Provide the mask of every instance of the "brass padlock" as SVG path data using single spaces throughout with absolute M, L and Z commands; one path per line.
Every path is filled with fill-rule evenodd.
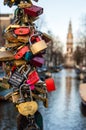
M 13 30 L 9 30 L 5 32 L 4 33 L 3 35 L 5 39 L 9 42 L 14 42 L 12 43 L 18 42 L 17 36 L 14 34 Z
M 14 60 L 14 65 L 19 66 L 26 64 L 26 62 L 27 61 L 23 60 L 19 59 L 21 60 Z
M 7 49 L 3 47 L 1 48 L 0 49 L 0 61 L 7 61 L 14 60 L 14 56 L 11 51 L 5 50 Z
M 6 32 L 10 29 L 19 28 L 21 26 L 17 24 L 11 24 L 5 29 L 5 33 Z
M 33 54 L 36 54 L 46 49 L 47 47 L 47 46 L 44 40 L 42 40 L 40 36 L 38 35 L 40 34 L 35 34 L 31 36 L 29 40 L 30 48 Z M 40 40 L 34 43 L 31 42 L 31 38 L 36 36 L 39 36 L 40 38 Z
M 38 105 L 36 101 L 26 101 L 28 102 L 23 102 L 18 105 L 15 106 L 18 108 L 19 113 L 25 116 L 32 115 L 36 114 L 35 113 L 38 109 Z
M 19 104 L 15 106 L 18 108 L 19 113 L 25 116 L 32 115 L 34 115 L 37 110 L 38 110 L 38 106 L 37 102 L 33 100 L 32 93 L 32 92 L 29 86 L 28 85 L 28 89 L 29 93 L 26 92 L 25 94 L 23 93 L 25 85 L 26 84 L 22 84 L 20 87 L 19 93 L 20 91 L 20 98 L 18 103 Z
M 19 42 L 12 43 L 9 42 L 3 46 L 7 48 L 12 48 L 21 46 L 23 44 Z
M 29 39 L 29 35 L 24 35 L 26 36 L 18 36 L 17 39 L 18 41 L 24 43 L 28 43 Z

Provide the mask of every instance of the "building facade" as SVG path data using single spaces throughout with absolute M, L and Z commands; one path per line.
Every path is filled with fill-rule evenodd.
M 6 27 L 10 25 L 8 24 L 10 24 L 13 17 L 13 14 L 0 14 L 0 46 L 3 46 L 5 41 L 3 37 L 3 32 Z

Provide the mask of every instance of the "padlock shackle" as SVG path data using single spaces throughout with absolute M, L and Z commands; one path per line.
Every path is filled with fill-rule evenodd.
M 23 99 L 24 98 L 22 93 L 22 89 L 25 85 L 26 86 L 29 88 L 31 101 L 33 101 L 32 92 L 29 84 L 22 84 L 19 89 L 20 97 Z
M 40 33 L 36 33 L 36 34 L 31 35 L 29 39 L 29 44 L 32 45 L 31 43 L 31 39 L 33 36 L 37 37 L 35 36 L 39 36 L 40 40 L 42 40 L 42 39 L 40 35 Z
M 23 75 L 26 79 L 27 77 L 27 75 L 31 70 L 30 64 L 29 66 L 26 67 L 28 67 L 27 71 L 23 73 Z M 18 72 L 19 72 L 27 65 L 23 65 L 19 68 Z

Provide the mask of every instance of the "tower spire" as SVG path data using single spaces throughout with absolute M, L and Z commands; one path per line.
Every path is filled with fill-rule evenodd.
M 73 39 L 72 28 L 72 24 L 70 19 L 69 24 L 67 37 L 67 40 L 70 39 L 72 40 Z
M 69 27 L 68 32 L 71 33 L 72 33 L 72 28 L 71 19 L 69 22 Z

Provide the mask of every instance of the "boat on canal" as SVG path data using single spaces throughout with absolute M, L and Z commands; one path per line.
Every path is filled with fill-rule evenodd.
M 81 99 L 83 104 L 86 105 L 86 83 L 81 83 L 79 87 L 79 91 Z

